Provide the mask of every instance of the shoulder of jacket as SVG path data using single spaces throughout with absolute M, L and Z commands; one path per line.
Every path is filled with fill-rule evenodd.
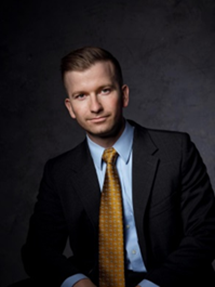
M 87 152 L 87 144 L 86 139 L 70 150 L 63 153 L 55 157 L 48 160 L 46 164 L 46 166 L 47 166 L 52 169 L 60 169 L 65 167 L 69 165 L 71 168 L 74 162 L 75 164 L 79 159 L 80 156 L 83 155 L 83 152 Z

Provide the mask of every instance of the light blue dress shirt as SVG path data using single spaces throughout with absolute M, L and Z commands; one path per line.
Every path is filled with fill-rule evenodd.
M 132 199 L 132 152 L 133 138 L 134 128 L 127 121 L 125 127 L 125 128 L 121 136 L 113 146 L 119 155 L 117 159 L 116 165 L 119 175 L 121 185 L 123 206 L 124 213 L 125 235 L 126 263 L 127 269 L 131 270 L 135 272 L 145 272 L 147 271 L 143 260 L 138 242 L 137 234 L 136 229 L 134 218 Z M 96 171 L 101 191 L 103 186 L 106 168 L 106 163 L 102 160 L 102 156 L 105 149 L 95 143 L 87 136 L 88 145 L 92 156 Z M 82 274 L 76 274 L 66 279 L 60 287 L 71 287 L 80 280 L 87 277 Z M 138 284 L 142 287 L 159 287 L 159 286 L 147 280 L 144 280 Z

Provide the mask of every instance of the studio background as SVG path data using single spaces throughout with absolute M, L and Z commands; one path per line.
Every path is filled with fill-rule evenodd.
M 121 63 L 125 81 L 130 86 L 130 105 L 125 111 L 125 116 L 147 127 L 188 132 L 198 148 L 207 167 L 213 187 L 215 186 L 215 0 L 162 0 L 124 0 L 34 1 L 14 0 L 1 3 L 0 16 L 1 35 L 0 48 L 1 54 L 0 63 L 1 71 L 0 84 L 1 148 L 1 223 L 0 229 L 1 263 L 0 286 L 5 286 L 26 277 L 21 261 L 20 250 L 25 241 L 28 228 L 29 218 L 32 213 L 44 165 L 48 159 L 72 148 L 84 138 L 84 134 L 73 120 L 69 116 L 64 106 L 65 91 L 62 85 L 59 66 L 61 58 L 73 49 L 88 45 L 95 45 L 109 50 Z

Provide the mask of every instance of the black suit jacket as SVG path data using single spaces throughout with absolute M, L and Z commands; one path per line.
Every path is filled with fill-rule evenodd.
M 133 167 L 132 171 L 133 191 L 133 206 L 139 244 L 147 271 L 146 278 L 160 286 L 168 287 L 183 286 L 203 286 L 199 283 L 204 279 L 204 286 L 211 286 L 212 271 L 211 263 L 215 256 L 215 211 L 214 196 L 206 170 L 198 152 L 187 134 L 146 129 L 132 122 L 135 127 L 133 147 Z M 58 286 L 68 277 L 76 273 L 83 273 L 89 276 L 97 285 L 98 275 L 98 230 L 100 191 L 95 168 L 87 144 L 86 140 L 74 149 L 50 161 L 46 164 L 38 198 L 31 221 L 27 241 L 22 251 L 25 268 L 28 274 L 34 278 L 39 278 L 52 284 Z M 68 236 L 74 254 L 71 258 L 67 258 L 62 255 Z

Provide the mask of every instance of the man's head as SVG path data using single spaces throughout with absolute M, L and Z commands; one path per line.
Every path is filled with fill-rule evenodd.
M 70 54 L 63 58 L 61 67 L 64 84 L 68 94 L 68 98 L 65 99 L 65 104 L 72 118 L 77 120 L 79 124 L 87 133 L 91 140 L 105 147 L 112 146 L 122 133 L 124 127 L 123 108 L 128 106 L 129 98 L 129 90 L 127 85 L 122 85 L 122 76 L 120 67 L 117 60 L 109 53 L 99 48 L 89 47 L 70 52 Z
M 65 73 L 71 71 L 83 71 L 90 68 L 92 66 L 99 62 L 111 62 L 114 68 L 114 74 L 119 85 L 120 88 L 123 84 L 123 80 L 122 73 L 120 65 L 118 61 L 112 54 L 105 50 L 98 47 L 92 47 L 88 46 L 90 47 L 84 47 L 73 51 L 69 53 L 69 54 L 62 58 L 61 65 L 61 72 L 63 80 L 64 80 Z

